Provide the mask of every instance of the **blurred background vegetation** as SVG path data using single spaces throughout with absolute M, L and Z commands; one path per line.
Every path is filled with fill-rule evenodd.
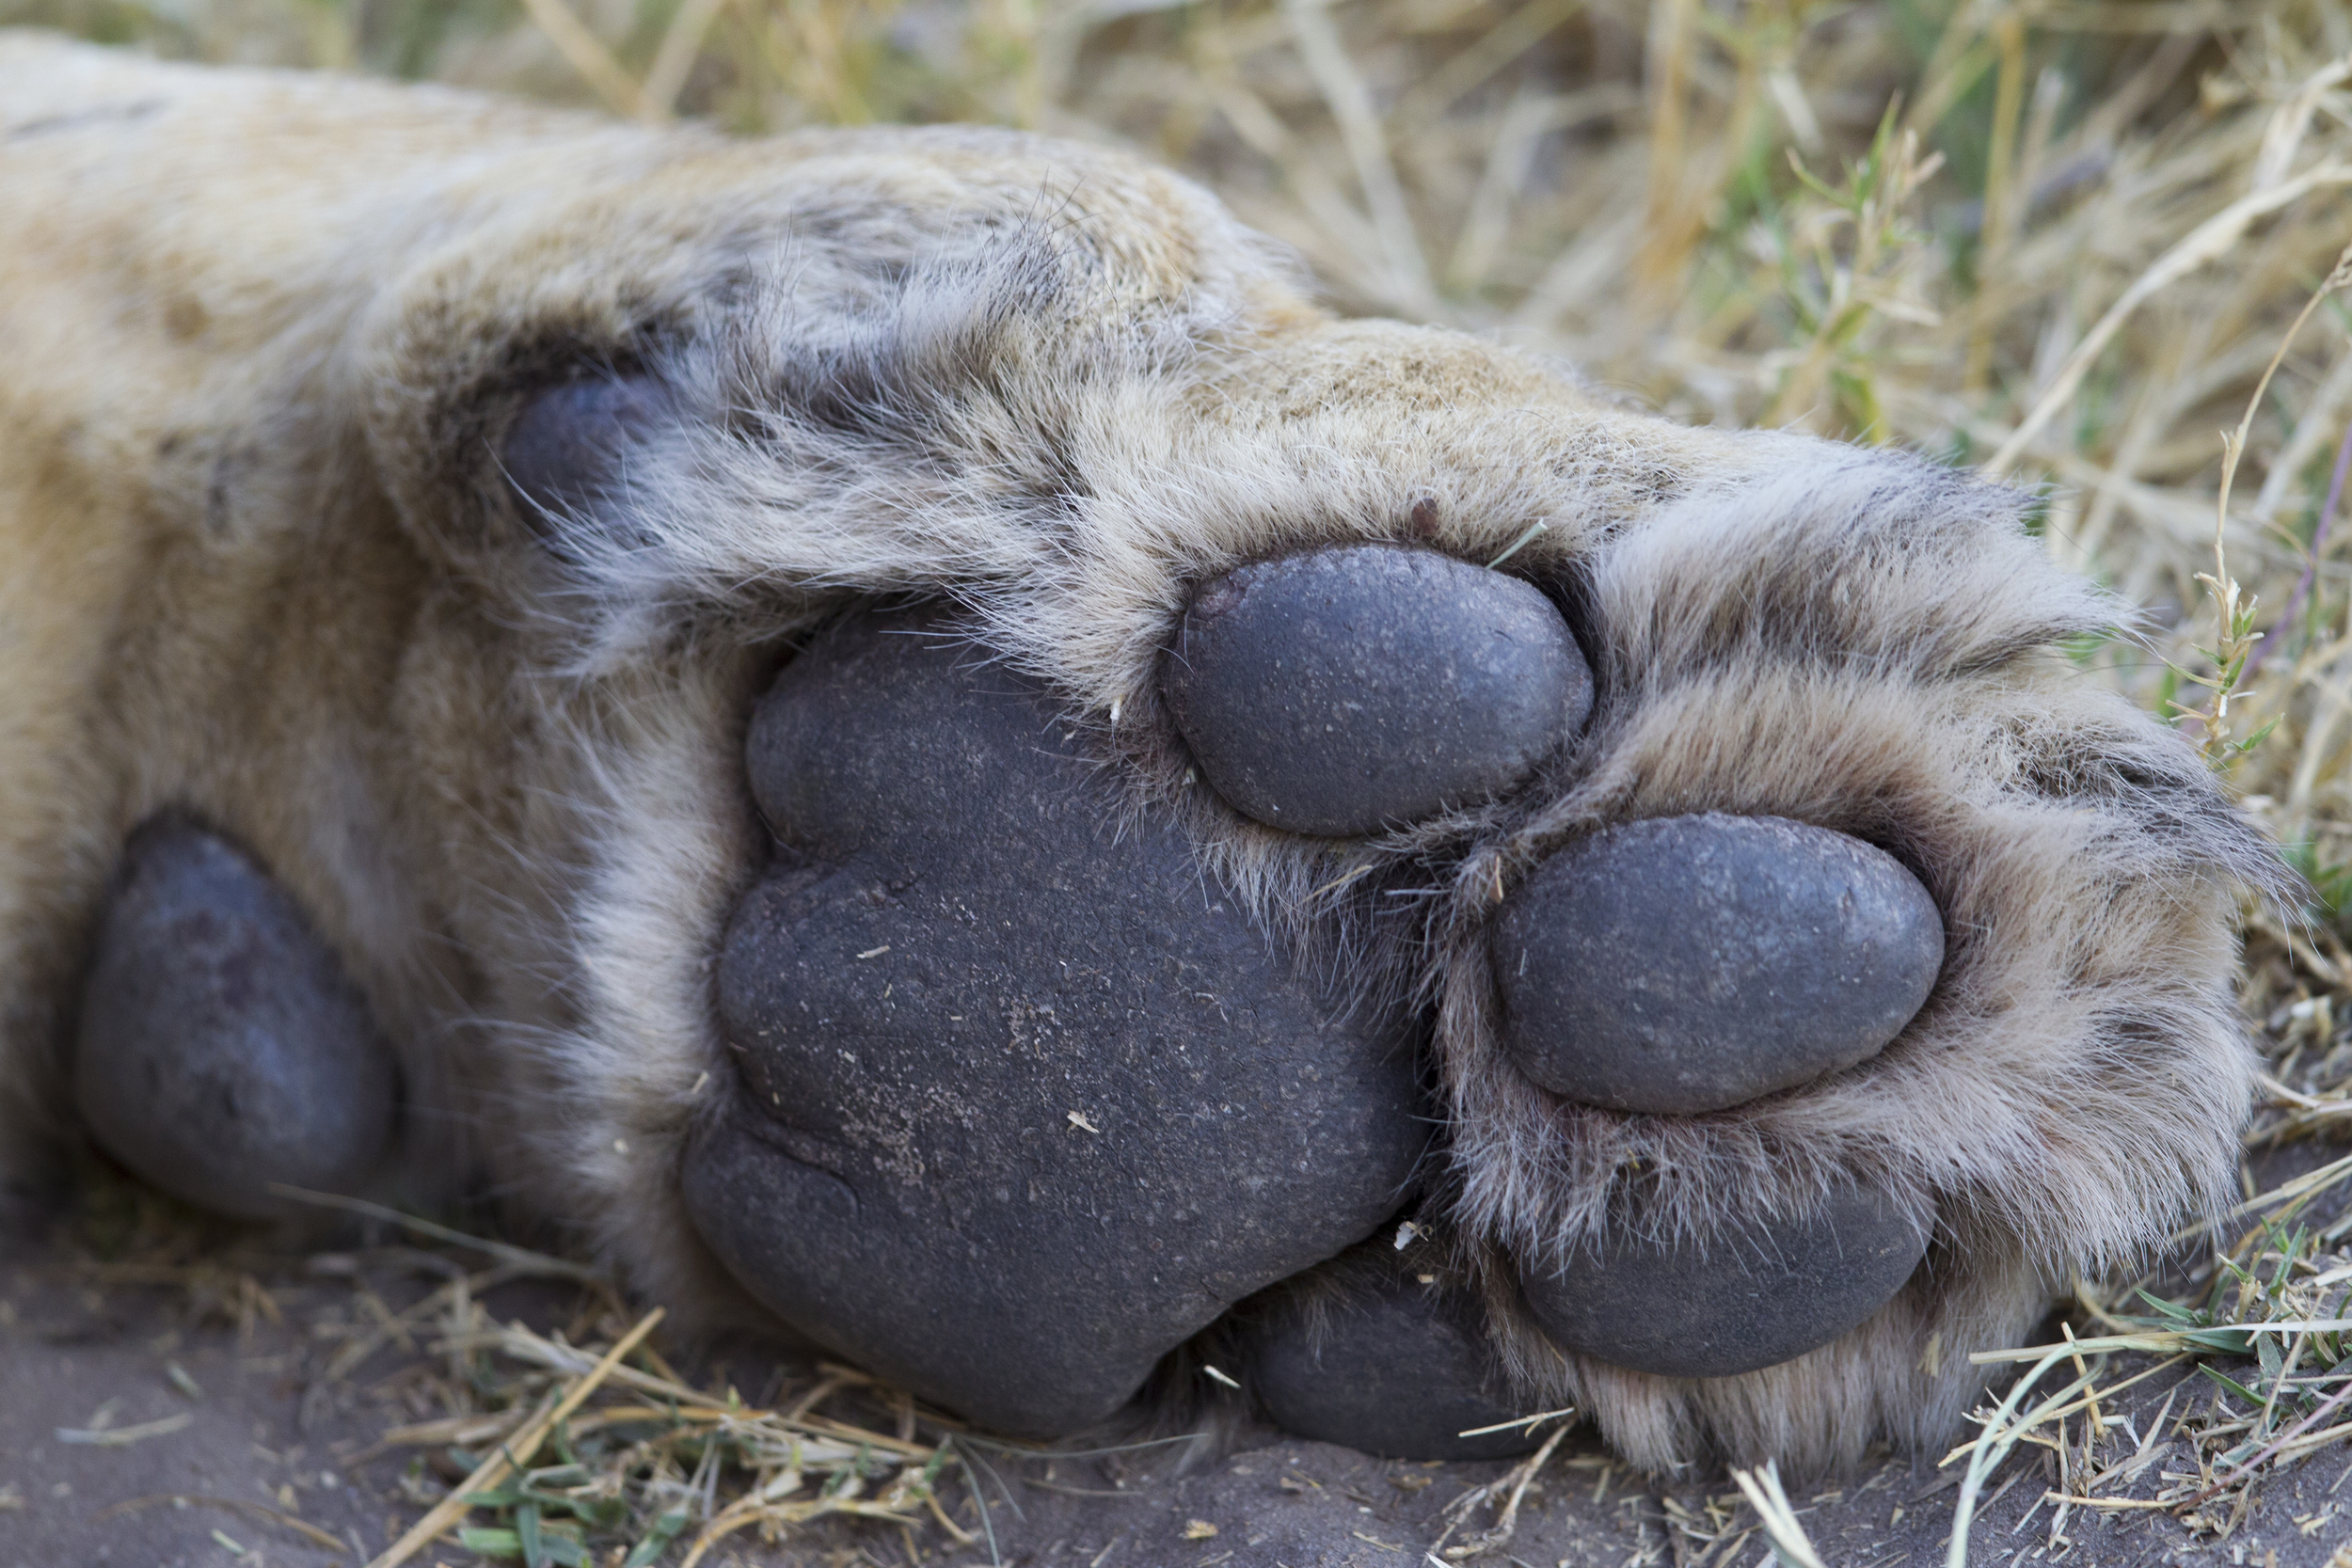
M 2328 505 L 2352 450 L 2352 293 L 2321 299 L 2262 388 L 2220 518 L 2224 441 L 2352 233 L 2352 0 L 0 0 L 0 24 L 45 25 L 178 58 L 356 70 L 513 92 L 653 121 L 699 117 L 741 133 L 878 120 L 977 119 L 1129 145 L 1186 169 L 1305 257 L 1339 307 L 1485 331 L 1574 360 L 1594 380 L 1687 421 L 1788 426 L 1907 448 L 2042 486 L 2042 531 L 2054 557 L 2101 577 L 2146 611 L 2145 636 L 2078 651 L 2083 662 L 2165 713 L 2213 706 L 2207 681 L 2237 672 L 2229 713 L 2184 720 L 2317 879 L 2321 920 L 2277 974 L 2288 995 L 2352 981 L 2337 926 L 2352 879 L 2352 567 Z M 2200 574 L 2244 585 L 2234 627 Z

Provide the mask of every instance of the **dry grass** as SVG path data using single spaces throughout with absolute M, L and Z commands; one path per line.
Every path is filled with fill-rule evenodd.
M 2312 883 L 2306 911 L 2250 910 L 2247 1002 L 2276 1053 L 2253 1148 L 2352 1128 L 2352 569 L 2336 519 L 2352 451 L 2352 301 L 2326 287 L 2352 230 L 2352 6 L 2342 0 L 0 0 L 0 22 L 34 22 L 202 59 L 361 67 L 596 104 L 646 119 L 702 115 L 741 131 L 885 119 L 977 119 L 1127 142 L 1186 168 L 1306 257 L 1342 307 L 1483 330 L 1568 357 L 1633 398 L 1692 422 L 1787 425 L 1911 448 L 2045 487 L 2039 527 L 2054 558 L 2104 578 L 2146 612 L 2141 635 L 2075 651 L 2083 665 L 2192 728 Z M 2256 1219 L 2172 1299 L 2084 1290 L 2081 1341 L 2042 1349 L 1968 1449 L 1970 1503 L 1999 1457 L 2026 1443 L 2056 1455 L 2052 1541 L 2074 1509 L 2152 1506 L 2224 1535 L 2263 1477 L 2352 1433 L 2345 1224 L 2296 1221 L 2348 1176 L 2333 1165 L 2320 1183 L 2249 1202 Z M 494 1505 L 520 1547 L 525 1508 L 594 1529 L 682 1516 L 704 1530 L 773 1491 L 743 1522 L 771 1526 L 824 1507 L 925 1515 L 941 1449 L 835 1430 L 815 1403 L 753 1413 L 652 1370 L 630 1370 L 590 1406 L 598 1443 Z M 450 1365 L 497 1368 L 506 1404 L 451 1414 L 448 1443 L 474 1453 L 609 1346 L 617 1318 L 573 1346 L 489 1327 L 462 1291 L 434 1309 Z M 2210 1381 L 2164 1418 L 2195 1465 L 2148 1475 L 2159 1431 L 2117 1418 L 2122 1378 L 2148 1374 L 2151 1357 L 2189 1357 Z M 1811 1553 L 1769 1474 L 1742 1483 L 1787 1561 Z M 666 1413 L 631 1423 L 613 1402 L 652 1398 Z
M 755 1405 L 718 1373 L 699 1380 L 677 1371 L 651 1337 L 661 1311 L 636 1317 L 611 1285 L 575 1263 L 348 1198 L 325 1201 L 364 1215 L 382 1238 L 407 1231 L 415 1243 L 289 1257 L 273 1250 L 267 1234 L 202 1218 L 101 1166 L 83 1184 L 75 1275 L 87 1285 L 177 1289 L 187 1319 L 250 1330 L 287 1322 L 283 1284 L 347 1283 L 349 1300 L 309 1289 L 296 1324 L 316 1346 L 305 1403 L 357 1392 L 402 1419 L 346 1465 L 390 1453 L 409 1456 L 398 1486 L 420 1517 L 367 1568 L 451 1560 L 522 1563 L 528 1568 L 689 1568 L 741 1532 L 773 1544 L 794 1528 L 830 1515 L 943 1534 L 993 1558 L 992 1521 L 974 1469 L 1001 1449 L 852 1369 L 821 1364 L 805 1379 L 781 1382 Z M 567 1321 L 545 1332 L 490 1312 L 493 1293 L 527 1281 L 556 1286 L 538 1309 L 570 1299 Z M 258 1514 L 341 1553 L 345 1545 L 295 1517 L 236 1498 L 197 1500 Z M 150 1433 L 111 1425 L 109 1405 L 90 1431 L 58 1437 L 121 1447 Z M 396 1310 L 382 1294 L 402 1279 L 437 1282 Z M 102 1516 L 192 1499 L 164 1494 L 116 1506 Z M 951 1517 L 950 1499 L 974 1521 L 969 1529 Z M 154 1427 L 186 1425 L 185 1413 Z

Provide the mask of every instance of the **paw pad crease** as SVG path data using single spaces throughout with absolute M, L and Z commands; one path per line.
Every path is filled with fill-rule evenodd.
M 1926 1001 L 1944 959 L 1942 915 L 1925 888 L 1892 856 L 1843 833 L 1779 818 L 1709 814 L 1633 821 L 1606 829 L 1550 856 L 1512 895 L 1489 930 L 1488 955 L 1503 1002 L 1502 1048 L 1520 1071 L 1544 1089 L 1582 1102 L 1630 1112 L 1691 1115 L 1732 1107 L 1868 1059 L 1891 1041 Z
M 1592 674 L 1564 619 L 1541 592 L 1524 581 L 1426 549 L 1375 545 L 1323 549 L 1243 566 L 1207 583 L 1195 595 L 1163 668 L 1162 694 L 1210 786 L 1234 809 L 1260 822 L 1311 835 L 1358 835 L 1484 799 L 1519 781 L 1578 732 L 1593 702 Z

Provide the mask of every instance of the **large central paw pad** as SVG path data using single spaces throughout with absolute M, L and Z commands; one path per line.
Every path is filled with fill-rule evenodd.
M 684 1174 L 695 1224 L 739 1280 L 795 1328 L 913 1389 L 1003 1431 L 1054 1434 L 1101 1419 L 1132 1395 L 1158 1359 L 1246 1295 L 1343 1250 L 1392 1213 L 1426 1141 L 1410 1050 L 1371 1017 L 1345 1014 L 1289 967 L 1234 901 L 1202 878 L 1189 845 L 1168 825 L 1123 820 L 1123 802 L 1032 686 L 1002 670 L 966 667 L 911 617 L 852 621 L 787 667 L 757 708 L 748 750 L 754 793 L 787 848 L 735 916 L 719 967 L 722 1020 L 742 1092 L 694 1141 Z

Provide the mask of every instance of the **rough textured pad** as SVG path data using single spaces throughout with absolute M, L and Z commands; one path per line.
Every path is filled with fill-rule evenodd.
M 1688 1115 L 1733 1106 L 1867 1059 L 1886 1046 L 1926 1000 L 1943 961 L 1942 918 L 1931 897 L 1902 865 L 1876 847 L 1840 833 L 1778 818 L 1708 815 L 1637 821 L 1608 829 L 1552 855 L 1513 895 L 1492 928 L 1488 949 L 1504 1001 L 1503 1046 L 1519 1069 L 1539 1085 L 1571 1099 L 1621 1110 Z
M 1871 1188 L 1850 1187 L 1830 1195 L 1811 1214 L 1751 1226 L 1700 1246 L 1687 1238 L 1671 1247 L 1626 1238 L 1575 1252 L 1558 1275 L 1522 1274 L 1522 1296 L 1549 1337 L 1563 1348 L 1628 1368 L 1670 1376 L 1724 1377 L 1772 1366 L 1826 1343 L 1863 1322 L 1899 1289 L 1926 1253 L 1928 1232 L 1889 1197 Z
M 661 386 L 644 375 L 612 375 L 567 381 L 535 394 L 526 404 L 507 436 L 501 455 L 507 477 L 524 499 L 534 524 L 545 527 L 550 515 L 559 517 L 583 508 L 625 480 L 619 462 L 630 439 L 663 417 L 670 405 Z
M 1578 731 L 1592 704 L 1592 677 L 1558 610 L 1531 584 L 1429 550 L 1368 545 L 1322 550 L 1241 567 L 1200 589 L 1162 673 L 1164 697 L 1207 781 L 1236 811 L 1271 825 L 1311 834 L 1355 835 L 1482 799 L 1515 783 Z
M 80 1011 L 73 1076 L 78 1108 L 94 1136 L 116 1158 L 158 1186 L 197 1206 L 241 1217 L 267 1217 L 287 1208 L 265 1190 L 273 1181 L 326 1191 L 349 1191 L 360 1185 L 386 1148 L 395 1117 L 396 1069 L 360 996 L 288 894 L 241 849 L 188 820 L 166 816 L 134 832 L 99 937 Z
M 744 1093 L 695 1140 L 684 1171 L 689 1207 L 707 1240 L 752 1291 L 800 1331 L 936 1402 L 1002 1431 L 1045 1436 L 1090 1424 L 1121 1405 L 1163 1354 L 1244 1297 L 1361 1239 L 1392 1210 L 1424 1143 L 1409 1050 L 1362 1019 L 1343 1020 L 1203 874 L 1174 830 L 1126 816 L 1112 787 L 1055 720 L 1055 705 L 1003 669 L 973 669 L 905 618 L 861 617 L 789 665 L 757 707 L 748 749 L 761 809 L 792 847 L 736 912 L 718 972 L 723 1022 Z
M 1489 1460 L 1528 1452 L 1548 1434 L 1522 1428 L 1465 1438 L 1461 1433 L 1507 1422 L 1523 1414 L 1496 1398 L 1477 1306 L 1434 1275 L 1424 1284 L 1411 1252 L 1400 1253 L 1383 1235 L 1329 1267 L 1331 1276 L 1277 1289 L 1251 1332 L 1247 1385 L 1277 1424 L 1300 1436 L 1335 1443 L 1388 1458 L 1417 1460 Z

